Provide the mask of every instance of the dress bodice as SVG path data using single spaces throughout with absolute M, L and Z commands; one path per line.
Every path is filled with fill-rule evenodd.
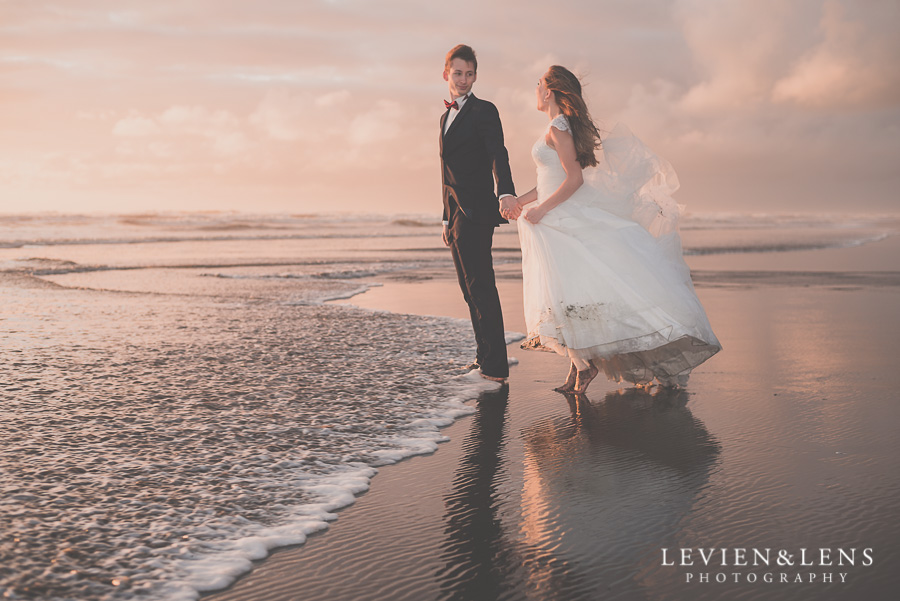
M 569 131 L 570 129 L 567 119 L 564 115 L 559 115 L 548 123 L 547 128 L 534 144 L 532 150 L 532 156 L 537 169 L 537 187 L 538 199 L 542 200 L 554 192 L 566 178 L 566 173 L 562 166 L 558 153 L 546 143 L 546 136 L 552 126 L 562 131 Z

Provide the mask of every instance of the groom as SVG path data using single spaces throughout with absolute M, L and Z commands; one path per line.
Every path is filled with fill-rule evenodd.
M 451 101 L 445 101 L 445 111 L 441 118 L 440 148 L 443 190 L 443 242 L 450 247 L 463 295 L 469 307 L 477 345 L 476 360 L 469 367 L 481 370 L 482 377 L 504 383 L 509 373 L 502 313 L 493 270 L 491 250 L 494 228 L 507 221 L 500 215 L 498 197 L 514 196 L 515 192 L 498 111 L 493 104 L 475 97 L 470 91 L 477 77 L 477 59 L 471 47 L 459 44 L 446 55 L 443 77 L 448 82 Z

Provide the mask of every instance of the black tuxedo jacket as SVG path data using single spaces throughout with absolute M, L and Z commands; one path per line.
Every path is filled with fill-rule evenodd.
M 470 95 L 445 134 L 444 127 L 449 111 L 445 112 L 441 118 L 440 152 L 441 156 L 443 192 L 443 220 L 447 221 L 457 207 L 465 217 L 476 223 L 495 225 L 508 222 L 500 216 L 498 196 L 506 194 L 516 195 L 498 111 L 493 104 Z M 496 193 L 494 184 L 496 175 Z

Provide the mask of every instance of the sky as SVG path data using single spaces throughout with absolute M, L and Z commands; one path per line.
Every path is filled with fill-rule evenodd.
M 63 213 L 233 210 L 292 213 L 332 212 L 441 214 L 438 123 L 448 91 L 442 76 L 444 54 L 458 42 L 473 46 L 480 60 L 474 94 L 495 103 L 500 111 L 517 189 L 523 194 L 536 183 L 530 149 L 548 121 L 535 107 L 534 84 L 552 63 L 567 66 L 582 78 L 590 110 L 603 131 L 621 121 L 676 168 L 682 186 L 676 197 L 692 213 L 897 213 L 900 206 L 900 2 L 893 0 L 543 0 L 455 0 L 451 4 L 417 0 L 0 0 L 0 212 L 54 211 Z

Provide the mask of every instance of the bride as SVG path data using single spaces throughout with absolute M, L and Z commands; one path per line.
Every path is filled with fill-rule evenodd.
M 689 270 L 683 259 L 677 225 L 680 208 L 670 196 L 679 185 L 670 165 L 652 152 L 620 125 L 602 142 L 583 99 L 579 79 L 562 66 L 552 66 L 537 84 L 537 107 L 551 118 L 545 134 L 533 145 L 532 154 L 537 166 L 537 187 L 517 198 L 505 197 L 500 206 L 504 217 L 517 220 L 522 253 L 525 320 L 529 332 L 523 348 L 548 349 L 568 357 L 572 363 L 565 383 L 555 390 L 582 393 L 601 370 L 612 380 L 648 386 L 654 379 L 662 386 L 685 385 L 690 371 L 721 349 L 692 285 Z

